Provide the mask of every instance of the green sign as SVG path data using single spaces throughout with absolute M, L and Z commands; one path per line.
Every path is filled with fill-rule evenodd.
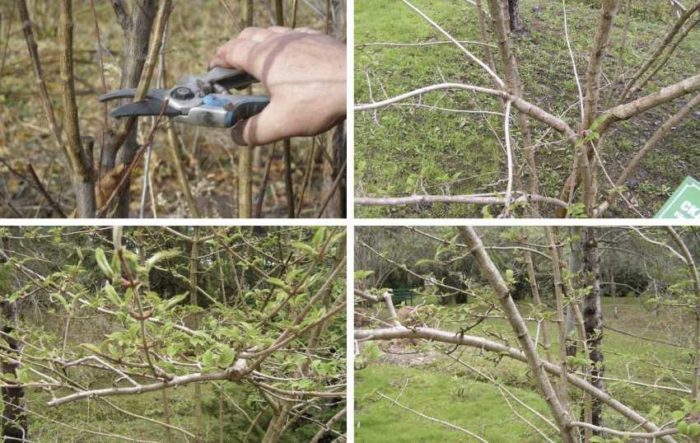
M 655 218 L 662 219 L 683 219 L 700 220 L 700 182 L 690 177 L 686 177 L 681 185 L 655 216 Z

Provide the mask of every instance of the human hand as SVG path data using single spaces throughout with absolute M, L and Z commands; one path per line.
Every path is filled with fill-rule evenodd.
M 311 136 L 325 131 L 344 118 L 346 113 L 346 49 L 343 43 L 317 31 L 304 28 L 294 30 L 283 27 L 260 28 L 252 27 L 243 30 L 238 37 L 232 39 L 218 49 L 209 67 L 217 66 L 242 69 L 260 80 L 269 92 L 271 100 L 269 105 L 260 114 L 236 124 L 232 129 L 232 137 L 238 145 L 262 145 L 293 136 Z

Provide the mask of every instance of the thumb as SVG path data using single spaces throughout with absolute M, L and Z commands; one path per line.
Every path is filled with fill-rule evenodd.
M 251 145 L 262 145 L 274 142 L 293 135 L 289 133 L 288 124 L 285 111 L 278 106 L 272 101 L 262 112 L 248 119 L 238 122 L 232 128 L 232 138 L 235 143 L 242 146 Z

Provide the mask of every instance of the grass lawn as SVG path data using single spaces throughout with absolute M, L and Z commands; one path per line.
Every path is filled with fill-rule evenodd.
M 495 134 L 502 135 L 502 117 L 463 112 L 469 110 L 501 111 L 498 103 L 491 98 L 467 92 L 444 91 L 426 94 L 423 98 L 381 110 L 356 113 L 355 135 L 355 195 L 380 197 L 419 194 L 453 195 L 501 191 L 505 188 L 505 154 Z M 446 81 L 491 87 L 490 79 L 451 44 L 392 46 L 385 43 L 436 43 L 446 38 L 399 0 L 373 1 L 357 0 L 355 4 L 355 103 L 377 101 L 421 87 Z M 526 99 L 565 119 L 575 128 L 577 120 L 577 90 L 563 33 L 561 2 L 521 0 L 521 11 L 529 32 L 516 38 L 515 45 Z M 700 169 L 700 119 L 688 118 L 649 155 L 629 182 L 642 214 L 652 216 L 687 175 L 697 174 Z M 602 156 L 608 172 L 614 180 L 627 162 L 665 119 L 687 100 L 683 99 L 616 126 L 608 139 Z M 668 4 L 654 0 L 634 1 L 629 26 L 629 43 L 622 72 L 630 76 L 664 34 L 670 18 Z M 483 47 L 470 42 L 479 41 L 476 11 L 468 2 L 449 2 L 437 0 L 415 0 L 414 4 L 481 58 L 485 57 Z M 478 217 L 495 214 L 498 210 L 467 205 L 432 204 L 395 207 L 357 207 L 357 215 L 363 217 Z M 580 76 L 585 72 L 590 42 L 597 26 L 598 12 L 590 1 L 567 1 L 571 37 Z M 572 152 L 564 143 L 554 143 L 538 148 L 539 179 L 543 195 L 557 196 L 569 171 Z M 666 67 L 646 86 L 645 94 L 697 72 L 700 67 L 700 33 L 689 34 Z M 611 53 L 604 61 L 603 103 L 608 105 L 611 87 L 607 80 L 614 79 L 624 20 L 620 15 L 613 31 Z M 560 140 L 536 122 L 533 127 L 535 140 L 555 142 Z M 638 216 L 628 209 L 613 208 L 610 217 Z M 607 181 L 601 178 L 601 196 L 608 190 Z M 459 112 L 431 109 L 431 107 L 451 109 Z M 619 93 L 621 84 L 613 88 Z
M 355 379 L 356 437 L 358 442 L 472 441 L 461 432 L 430 421 L 391 403 L 378 393 L 397 399 L 403 405 L 430 416 L 463 427 L 492 442 L 529 441 L 542 441 L 542 437 L 514 415 L 496 385 L 447 357 L 441 356 L 429 363 L 417 366 L 389 364 L 380 351 L 380 356 L 363 369 L 356 371 Z M 653 340 L 686 346 L 690 344 L 691 322 L 670 308 L 660 310 L 658 316 L 636 298 L 626 297 L 615 300 L 604 299 L 605 325 L 633 335 L 627 335 L 607 329 L 604 336 L 605 376 L 617 380 L 606 380 L 605 387 L 614 397 L 645 415 L 658 407 L 650 418 L 659 422 L 670 419 L 670 413 L 680 408 L 685 395 L 626 383 L 627 378 L 638 382 L 676 387 L 689 386 L 692 366 L 688 350 L 658 343 Z M 536 390 L 531 375 L 524 364 L 468 348 L 452 354 L 491 377 L 533 408 L 549 417 L 547 406 Z M 515 337 L 505 320 L 489 319 L 468 333 L 516 345 Z M 541 420 L 509 398 L 519 413 L 552 435 L 557 434 Z M 612 410 L 603 408 L 607 426 L 623 428 L 631 425 Z M 441 329 L 456 330 L 458 326 L 450 327 L 451 307 L 441 311 Z M 417 346 L 418 351 L 446 351 L 448 346 L 424 343 Z M 553 322 L 550 326 L 552 338 L 552 354 L 557 355 L 556 331 Z M 579 392 L 571 387 L 570 394 L 577 411 L 581 400 Z M 526 317 L 529 310 L 526 302 L 520 302 L 521 313 Z M 537 327 L 530 321 L 530 331 L 535 337 Z M 545 355 L 539 335 L 540 354 Z M 417 350 L 407 346 L 408 352 Z

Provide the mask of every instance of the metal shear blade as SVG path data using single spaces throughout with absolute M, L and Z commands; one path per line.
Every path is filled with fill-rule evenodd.
M 164 106 L 163 100 L 148 98 L 144 100 L 130 103 L 117 107 L 109 114 L 115 118 L 135 116 L 156 116 L 160 115 L 171 116 L 176 116 L 181 115 L 180 111 L 169 106 Z
M 133 98 L 136 93 L 136 88 L 124 88 L 111 91 L 99 97 L 99 100 L 102 102 L 119 99 Z M 168 95 L 168 90 L 164 89 L 149 89 L 146 93 L 146 98 L 149 98 L 162 100 Z

